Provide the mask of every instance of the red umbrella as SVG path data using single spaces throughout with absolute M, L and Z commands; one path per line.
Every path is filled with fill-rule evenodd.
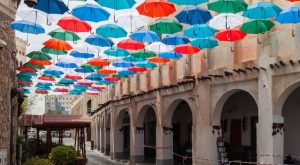
M 46 90 L 35 90 L 35 93 L 42 94 L 47 94 L 50 93 Z
M 55 78 L 49 77 L 39 76 L 41 77 L 38 77 L 39 80 L 50 81 L 54 82 L 55 80 Z
M 176 46 L 174 50 L 176 53 L 183 54 L 195 54 L 199 52 L 200 50 L 200 49 L 189 44 L 183 44 L 185 45 L 180 45 Z
M 101 69 L 97 71 L 99 72 L 97 73 L 102 74 L 114 74 L 118 72 L 116 70 L 108 69 Z
M 98 86 L 91 86 L 92 89 L 100 90 L 104 90 L 105 88 L 106 87 Z
M 165 63 L 170 62 L 170 59 L 167 59 L 159 57 L 153 57 L 148 59 L 149 62 L 158 63 Z
M 34 83 L 30 82 L 18 81 L 17 83 L 20 85 L 32 85 Z
M 77 75 L 73 75 L 67 74 L 65 77 L 65 78 L 73 80 L 79 80 L 83 79 L 82 76 Z
M 215 38 L 216 38 L 220 41 L 235 41 L 243 39 L 246 35 L 245 33 L 238 29 L 225 29 L 227 30 L 223 30 L 216 33 Z
M 129 71 L 138 72 L 143 72 L 148 70 L 146 68 L 138 67 L 132 67 L 128 68 Z
M 35 65 L 43 66 L 47 65 L 51 65 L 53 63 L 51 61 L 45 60 L 41 60 L 31 59 L 31 61 L 30 59 L 28 63 Z
M 120 48 L 128 50 L 137 50 L 145 48 L 145 47 L 144 43 L 140 42 L 130 39 L 127 39 L 120 41 L 117 45 L 118 48 Z
M 20 68 L 19 66 L 17 70 L 21 72 L 37 72 L 37 70 L 32 68 L 29 68 L 24 66 L 20 66 Z
M 108 78 L 104 78 L 104 80 L 109 81 L 116 82 L 120 80 L 121 80 L 121 78 L 113 77 L 106 77 Z
M 58 25 L 65 30 L 67 30 L 75 32 L 87 32 L 91 31 L 92 28 L 91 27 L 88 23 L 77 18 L 73 16 L 67 16 L 62 18 L 58 21 L 57 25 Z
M 91 95 L 99 95 L 99 93 L 92 92 L 88 92 L 87 90 L 86 94 Z
M 54 91 L 57 92 L 68 92 L 70 91 L 66 88 L 55 88 Z
M 77 83 L 80 85 L 83 85 L 90 86 L 94 83 L 92 82 L 85 81 L 81 81 Z
M 169 2 L 166 0 L 146 0 L 145 2 L 140 5 L 136 8 L 141 15 L 144 15 L 152 18 L 159 17 L 165 17 L 170 15 L 176 11 L 174 4 Z
M 89 64 L 93 66 L 100 66 L 100 67 L 104 66 L 108 66 L 109 64 L 109 62 L 103 59 L 99 58 L 94 58 L 90 60 L 89 59 L 88 64 Z
M 68 42 L 54 38 L 50 39 L 42 44 L 46 46 L 45 47 L 57 50 L 67 51 L 73 49 L 71 45 Z

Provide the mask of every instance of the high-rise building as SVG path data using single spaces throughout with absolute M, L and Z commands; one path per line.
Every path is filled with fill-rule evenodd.
M 45 110 L 57 110 L 58 112 L 65 113 L 69 113 L 71 104 L 75 99 L 77 97 L 70 95 L 48 95 L 46 96 L 45 97 Z
M 22 39 L 18 37 L 16 37 L 16 55 L 18 62 L 18 66 L 19 66 L 23 65 L 26 61 L 26 50 L 27 44 L 26 46 L 26 41 L 25 41 Z

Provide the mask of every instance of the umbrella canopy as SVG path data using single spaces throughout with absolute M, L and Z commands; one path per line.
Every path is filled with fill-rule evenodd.
M 45 33 L 45 29 L 41 26 L 35 23 L 23 20 L 18 20 L 20 21 L 14 21 L 10 24 L 11 28 L 18 31 L 23 33 L 38 34 Z
M 104 55 L 105 54 L 109 56 L 120 57 L 124 57 L 129 55 L 130 53 L 124 49 L 119 48 L 115 47 L 111 47 L 113 48 L 109 48 L 104 51 Z
M 241 30 L 245 33 L 250 34 L 258 34 L 263 33 L 270 30 L 274 25 L 274 23 L 272 21 L 268 20 L 251 20 L 245 23 L 241 26 Z
M 178 34 L 172 34 L 168 35 L 160 41 L 167 45 L 176 45 L 185 44 L 190 42 L 188 38 L 182 35 Z
M 99 0 L 97 1 L 101 6 L 106 7 L 117 10 L 128 9 L 132 8 L 132 7 L 136 2 L 133 0 L 112 0 L 106 1 L 108 0 Z
M 50 75 L 55 75 L 59 76 L 64 74 L 65 73 L 61 71 L 53 68 L 49 68 L 47 69 L 42 73 Z
M 215 38 L 219 40 L 220 41 L 235 41 L 243 39 L 246 35 L 245 33 L 238 29 L 226 29 L 228 30 L 219 31 L 215 36 Z
M 174 50 L 176 53 L 183 54 L 195 54 L 199 52 L 200 52 L 201 49 L 200 49 L 189 44 L 185 44 L 183 45 L 179 45 L 174 48 Z
M 169 0 L 169 1 L 178 5 L 191 5 L 195 6 L 200 4 L 208 2 L 208 0 Z
M 191 42 L 190 44 L 195 47 L 197 47 L 201 49 L 208 48 L 212 48 L 218 46 L 218 41 L 216 39 L 212 38 L 198 38 L 200 39 L 196 39 L 192 41 Z
M 40 60 L 32 59 L 27 62 L 30 64 L 42 66 L 50 65 L 53 63 L 51 61 L 45 60 Z
M 162 58 L 171 59 L 177 59 L 182 58 L 182 55 L 177 53 L 174 51 L 169 51 L 171 52 L 167 52 L 159 53 L 158 56 Z
M 76 7 L 72 10 L 72 15 L 73 15 L 78 18 L 85 21 L 96 22 L 105 21 L 103 20 L 108 20 L 110 13 L 103 9 L 98 5 L 92 4 L 83 4 L 85 5 L 80 5 Z
M 111 47 L 115 44 L 114 43 L 111 39 L 103 37 L 104 36 L 96 35 L 91 35 L 85 39 L 85 42 L 89 43 L 88 44 L 97 46 L 102 47 Z
M 164 52 L 168 52 L 174 49 L 172 47 L 165 44 L 161 42 L 154 42 L 152 43 L 148 45 L 147 45 L 145 49 L 151 51 L 155 52 L 156 53 Z
M 23 20 L 25 20 L 31 22 L 42 24 L 47 24 L 47 19 L 48 21 L 52 21 L 56 20 L 52 17 L 47 15 L 47 13 L 41 11 L 36 9 L 21 9 L 23 10 L 18 10 L 17 12 L 17 16 L 21 18 Z
M 300 22 L 300 13 L 299 15 L 300 7 L 298 6 L 292 6 L 294 7 L 290 7 L 282 11 L 282 12 L 274 19 L 278 22 L 282 24 L 295 24 Z
M 56 55 L 66 55 L 68 52 L 64 50 L 57 50 L 45 47 L 44 47 L 40 50 L 43 52 Z
M 205 9 L 194 6 L 190 7 L 187 7 L 179 13 L 176 16 L 176 17 L 179 22 L 188 24 L 192 25 L 197 24 L 203 24 L 209 21 L 212 17 L 209 11 Z
M 158 63 L 165 63 L 170 62 L 170 59 L 167 59 L 159 57 L 153 57 L 148 59 L 149 62 Z
M 251 19 L 268 19 L 276 16 L 283 10 L 276 5 L 270 2 L 258 2 L 250 6 L 248 6 L 247 10 L 243 12 L 243 16 L 247 17 Z
M 77 18 L 73 16 L 66 16 L 62 18 L 58 21 L 57 25 L 61 27 L 62 29 L 74 32 L 87 32 L 91 31 L 92 28 L 91 27 L 88 23 Z
M 28 54 L 26 56 L 32 59 L 43 60 L 51 60 L 52 58 L 47 54 L 43 52 L 39 51 L 33 51 Z
M 180 23 L 174 20 L 167 18 L 161 18 L 161 19 L 154 21 L 150 26 L 150 30 L 151 30 L 159 34 L 173 34 L 181 31 L 183 27 Z
M 147 71 L 147 69 L 146 68 L 138 67 L 131 67 L 127 69 L 129 70 L 127 71 L 130 71 L 139 73 Z
M 106 25 L 102 25 L 96 29 L 96 33 L 99 35 L 103 36 L 103 37 L 120 38 L 125 37 L 127 36 L 127 32 L 121 27 L 116 24 L 104 24 Z
M 66 78 L 62 78 L 58 83 L 63 84 L 73 84 L 78 80 L 74 80 Z
M 39 82 L 35 85 L 38 86 L 52 86 L 52 83 L 46 82 Z
M 215 31 L 216 30 L 211 27 L 205 24 L 198 24 L 190 26 L 184 31 L 184 35 L 189 37 L 192 38 L 203 38 L 210 37 L 214 36 L 215 32 Z
M 95 71 L 96 70 L 98 70 L 102 68 L 101 66 L 93 66 L 87 63 L 80 66 L 81 67 L 87 69 L 91 69 Z
M 66 88 L 56 88 L 52 91 L 57 92 L 68 92 L 70 91 Z
M 78 67 L 76 63 L 70 62 L 64 62 L 60 61 L 55 64 L 55 65 L 59 67 L 66 68 L 77 68 Z
M 94 72 L 94 70 L 87 68 L 85 68 L 79 67 L 74 70 L 74 71 L 78 73 L 90 73 Z
M 39 70 L 44 69 L 46 68 L 42 65 L 37 65 L 31 64 L 27 62 L 27 64 L 26 62 L 23 66 L 30 68 L 39 69 Z
M 132 63 L 127 61 L 121 60 L 119 60 L 111 64 L 115 67 L 119 67 L 124 68 L 132 67 L 135 65 Z
M 117 18 L 117 24 L 118 24 L 122 27 L 128 30 L 131 32 L 134 30 L 147 25 L 148 24 L 148 20 L 145 16 L 141 16 L 141 15 L 130 12 L 122 14 Z
M 133 57 L 146 58 L 154 57 L 157 55 L 155 54 L 157 53 L 146 50 L 142 50 L 138 51 L 131 53 L 132 58 Z
M 60 28 L 58 28 L 48 33 L 48 35 L 52 37 L 53 38 L 54 38 L 66 41 L 76 41 L 80 40 L 80 37 L 75 33 L 70 31 L 64 30 Z
M 21 72 L 37 72 L 37 70 L 32 68 L 29 68 L 24 66 L 20 66 L 20 68 L 19 66 L 17 70 Z
M 39 79 L 37 80 L 49 81 L 54 82 L 55 80 L 55 78 L 51 77 L 47 77 L 41 76 L 37 78 Z
M 101 50 L 101 48 L 97 47 L 96 47 L 93 45 L 91 45 L 85 42 L 81 42 L 77 44 L 76 44 L 73 50 L 74 51 L 81 53 L 96 54 L 100 52 Z
M 70 54 L 70 56 L 72 56 L 76 58 L 93 58 L 94 56 L 94 54 L 90 53 L 84 53 L 78 52 L 73 50 Z
M 129 37 L 134 40 L 141 42 L 155 42 L 160 40 L 159 36 L 156 33 L 156 32 L 148 30 L 140 29 L 142 30 L 139 30 L 131 34 Z
M 46 94 L 50 93 L 46 90 L 37 90 L 39 89 L 35 90 L 35 93 L 40 94 Z
M 109 64 L 109 62 L 103 59 L 99 58 L 96 58 L 89 60 L 88 63 L 89 64 L 93 66 L 108 66 Z
M 142 15 L 144 15 L 153 18 L 162 17 L 166 17 L 170 15 L 176 11 L 174 4 L 169 2 L 165 0 L 146 0 L 145 2 L 141 4 L 136 8 L 138 12 Z
M 68 12 L 68 8 L 62 0 L 37 0 L 37 4 L 34 7 L 34 8 L 49 14 L 64 14 L 67 10 Z
M 208 9 L 219 13 L 237 13 L 246 10 L 248 5 L 247 4 L 244 0 L 214 0 L 208 4 Z
M 71 80 L 79 80 L 83 79 L 81 76 L 72 74 L 68 74 L 63 77 Z
M 237 14 L 225 13 L 227 14 L 220 14 L 216 16 L 211 20 L 210 19 L 209 25 L 213 28 L 219 30 L 234 28 L 243 24 L 243 17 Z
M 127 50 L 137 50 L 142 49 L 146 46 L 141 42 L 140 42 L 130 39 L 127 39 L 120 41 L 117 45 L 118 48 L 121 48 Z
M 73 48 L 68 42 L 61 40 L 53 38 L 51 39 L 50 39 L 43 43 L 43 44 L 45 47 L 57 50 L 67 51 L 73 49 Z
M 142 62 L 146 60 L 146 58 L 138 57 L 128 56 L 122 59 L 125 61 L 132 62 Z
M 101 69 L 96 72 L 99 74 L 105 74 L 106 75 L 115 74 L 118 72 L 116 70 L 110 69 Z
M 157 67 L 158 66 L 154 63 L 150 62 L 144 62 L 142 63 L 137 63 L 136 66 L 139 67 L 145 68 L 149 68 L 149 69 Z
M 28 77 L 37 76 L 38 74 L 34 72 L 25 72 L 23 71 L 17 74 L 18 78 L 19 76 L 23 77 L 21 76 Z M 27 66 L 27 68 L 28 68 L 28 67 Z
M 128 70 L 121 70 L 123 71 L 118 71 L 118 75 L 130 76 L 136 74 L 136 72 Z
M 114 82 L 120 81 L 121 79 L 122 78 L 112 77 L 108 77 L 104 78 L 104 80 Z
M 105 80 L 101 80 L 97 82 L 96 81 L 96 85 L 109 85 L 114 83 L 115 82 Z

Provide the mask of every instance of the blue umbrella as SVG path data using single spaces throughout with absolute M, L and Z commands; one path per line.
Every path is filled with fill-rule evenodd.
M 126 61 L 122 60 L 118 60 L 120 61 L 117 61 L 111 64 L 115 67 L 119 67 L 124 68 L 132 67 L 135 65 L 133 63 Z
M 85 68 L 79 67 L 77 68 L 73 71 L 80 73 L 91 73 L 95 71 L 90 68 Z
M 300 22 L 300 7 L 298 6 L 294 6 L 289 8 L 288 8 L 282 11 L 282 12 L 274 19 L 278 22 L 282 24 L 294 24 L 294 25 Z M 292 33 L 293 37 L 295 36 L 294 31 L 294 27 Z
M 208 2 L 208 0 L 170 0 L 168 1 L 176 4 L 179 5 L 191 5 L 195 6 L 199 4 Z
M 78 67 L 76 63 L 70 63 L 62 62 L 58 62 L 54 65 L 64 68 L 77 68 Z
M 98 5 L 92 4 L 83 4 L 85 5 L 80 5 L 76 7 L 72 10 L 72 15 L 73 15 L 78 18 L 85 21 L 96 22 L 105 21 L 103 20 L 108 20 L 110 13 L 103 9 Z
M 69 93 L 70 95 L 74 95 L 77 96 L 81 95 L 83 91 L 82 92 L 78 90 L 70 90 Z
M 137 63 L 136 65 L 137 67 L 148 68 L 154 68 L 158 66 L 154 63 L 150 62 L 144 62 L 142 63 Z
M 113 81 L 101 80 L 95 83 L 98 85 L 109 85 L 115 83 Z
M 25 77 L 19 77 L 18 76 L 17 81 L 29 82 L 32 82 L 31 78 Z
M 75 84 L 72 86 L 76 89 L 85 90 L 87 90 L 89 86 L 85 85 Z
M 49 86 L 37 86 L 37 90 L 51 90 L 51 87 Z
M 132 71 L 126 70 L 121 70 L 123 71 L 118 71 L 118 74 L 121 75 L 126 76 L 130 76 L 135 74 L 137 73 Z
M 63 78 L 57 83 L 64 84 L 73 84 L 77 81 L 76 80 L 66 79 L 68 78 Z
M 95 76 L 90 75 L 85 78 L 85 79 L 93 81 L 99 81 L 103 79 L 103 78 Z
M 201 49 L 208 48 L 212 48 L 218 46 L 218 41 L 216 39 L 212 38 L 198 38 L 200 39 L 196 39 L 192 41 L 191 40 L 191 45 L 197 47 Z
M 270 2 L 259 2 L 247 7 L 247 10 L 243 12 L 243 16 L 247 17 L 251 19 L 268 19 L 276 16 L 283 10 L 276 5 Z
M 176 16 L 176 17 L 179 22 L 188 24 L 192 25 L 197 24 L 203 24 L 209 21 L 212 17 L 209 11 L 205 9 L 194 6 L 192 7 L 187 7 L 179 13 Z
M 50 75 L 59 76 L 64 74 L 64 72 L 57 70 L 49 68 L 50 69 L 47 69 L 42 73 Z
M 142 62 L 146 60 L 146 58 L 135 57 L 129 56 L 128 57 L 124 57 L 123 59 L 124 61 L 135 62 Z
M 125 37 L 127 36 L 127 32 L 121 27 L 119 25 L 113 24 L 104 24 L 106 25 L 102 25 L 96 29 L 96 33 L 99 35 L 103 36 L 103 37 L 120 38 Z
M 158 56 L 162 58 L 173 59 L 177 59 L 182 58 L 182 55 L 177 53 L 173 51 L 169 51 L 171 52 L 163 52 L 158 54 Z
M 128 56 L 130 54 L 127 50 L 115 47 L 111 47 L 113 48 L 108 48 L 108 49 L 104 51 L 104 55 L 105 54 L 109 56 L 120 57 Z
M 21 72 L 16 75 L 18 76 L 26 76 L 24 77 L 29 76 L 37 76 L 38 74 L 34 72 Z
M 48 14 L 64 14 L 67 10 L 68 12 L 68 8 L 65 3 L 61 0 L 37 0 L 37 4 L 33 7 Z M 47 24 L 50 25 L 51 25 L 48 20 L 48 15 L 47 17 Z
M 44 82 L 39 82 L 35 85 L 38 86 L 53 86 L 52 83 Z
M 190 42 L 188 38 L 182 35 L 178 34 L 172 34 L 168 35 L 160 41 L 167 45 L 178 45 L 185 44 Z
M 94 56 L 94 54 L 90 53 L 82 53 L 74 50 L 69 54 L 72 56 L 78 58 L 93 58 Z
M 160 40 L 160 39 L 156 32 L 148 30 L 147 30 L 141 29 L 143 30 L 139 30 L 131 34 L 129 37 L 134 40 L 142 42 L 155 42 Z
M 90 43 L 88 44 L 102 47 L 112 47 L 114 45 L 113 41 L 108 38 L 102 37 L 104 36 L 96 35 L 91 35 L 85 39 L 85 42 Z
M 215 33 L 215 29 L 214 29 L 206 24 L 198 24 L 190 26 L 184 31 L 184 35 L 189 37 L 192 38 L 200 38 L 213 37 Z

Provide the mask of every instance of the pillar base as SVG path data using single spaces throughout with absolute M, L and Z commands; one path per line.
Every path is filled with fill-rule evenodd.
M 104 153 L 104 147 L 100 147 L 100 152 L 103 153 Z
M 156 159 L 156 165 L 173 165 L 174 163 L 173 159 L 166 159 L 160 160 L 162 159 Z
M 143 163 L 144 161 L 144 155 L 130 155 L 130 164 Z

